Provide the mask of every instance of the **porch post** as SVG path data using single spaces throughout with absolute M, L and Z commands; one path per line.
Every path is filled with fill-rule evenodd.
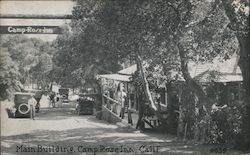
M 111 110 L 110 100 L 108 98 L 107 101 L 107 108 Z M 110 99 L 110 93 L 109 90 L 107 95 Z
M 129 83 L 127 83 L 127 90 L 128 94 L 127 92 L 128 96 L 127 94 L 128 100 L 128 105 L 129 103 L 128 110 L 128 123 L 133 125 L 133 123 L 131 109 L 132 108 L 130 96 L 129 85 Z
M 121 91 L 121 109 L 120 116 L 123 120 L 124 119 L 125 107 L 125 105 L 123 99 L 124 98 L 123 91 L 124 83 L 122 83 L 122 87 L 120 91 Z

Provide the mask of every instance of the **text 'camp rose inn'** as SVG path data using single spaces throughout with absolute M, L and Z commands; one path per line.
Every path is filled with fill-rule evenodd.
M 44 27 L 30 27 L 32 26 L 24 27 L 15 27 L 9 26 L 8 29 L 7 29 L 9 33 L 19 33 L 23 34 L 28 33 L 38 33 L 51 34 L 49 33 L 53 34 L 53 29 Z

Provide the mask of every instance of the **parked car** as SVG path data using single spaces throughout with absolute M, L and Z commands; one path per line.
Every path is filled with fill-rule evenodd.
M 90 96 L 92 95 L 84 94 L 79 94 L 79 99 L 77 100 L 76 109 L 76 113 L 79 115 L 85 114 L 85 115 L 87 114 L 92 115 L 94 112 L 94 106 L 95 104 L 94 99 Z
M 62 96 L 63 102 L 68 102 L 69 90 L 68 88 L 60 88 L 59 90 L 59 94 Z
M 14 117 L 32 117 L 31 114 L 31 110 L 32 110 L 28 104 L 28 100 L 35 94 L 31 93 L 25 93 L 21 92 L 19 93 L 15 93 L 14 96 L 14 107 L 11 107 L 13 108 L 7 110 L 7 111 L 9 115 L 9 116 Z M 35 114 L 35 111 L 34 112 Z
M 82 93 L 94 94 L 95 93 L 95 89 L 91 87 L 87 87 L 82 89 L 79 91 Z

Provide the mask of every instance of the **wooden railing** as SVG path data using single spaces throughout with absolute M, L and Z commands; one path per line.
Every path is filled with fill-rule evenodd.
M 133 124 L 131 113 L 132 113 L 132 109 L 128 108 L 128 112 L 126 113 L 125 112 L 125 104 L 123 104 L 120 102 L 112 98 L 107 95 L 103 94 L 102 97 L 103 97 L 102 101 L 103 99 L 103 105 L 110 110 L 119 117 L 121 117 L 121 119 L 124 119 L 125 118 L 125 114 L 128 114 L 127 115 L 128 120 L 127 120 L 129 124 Z
M 112 101 L 113 103 L 120 104 L 120 105 L 122 104 L 118 102 L 118 101 L 111 98 L 104 94 L 103 93 L 103 97 L 104 97 L 108 100 Z

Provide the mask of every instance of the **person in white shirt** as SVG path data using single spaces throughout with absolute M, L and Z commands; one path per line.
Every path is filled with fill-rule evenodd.
M 117 100 L 119 101 L 121 105 L 121 109 L 120 116 L 122 118 L 124 118 L 125 106 L 125 102 L 127 95 L 125 91 L 125 90 L 124 86 L 121 82 L 118 86 L 117 90 L 116 95 Z
M 56 102 L 58 107 L 61 108 L 62 108 L 62 104 L 63 100 L 61 95 L 58 93 L 57 92 L 56 98 Z
M 35 113 L 35 107 L 37 103 L 36 99 L 35 99 L 33 95 L 28 101 L 28 105 L 30 108 L 31 116 L 34 121 Z

